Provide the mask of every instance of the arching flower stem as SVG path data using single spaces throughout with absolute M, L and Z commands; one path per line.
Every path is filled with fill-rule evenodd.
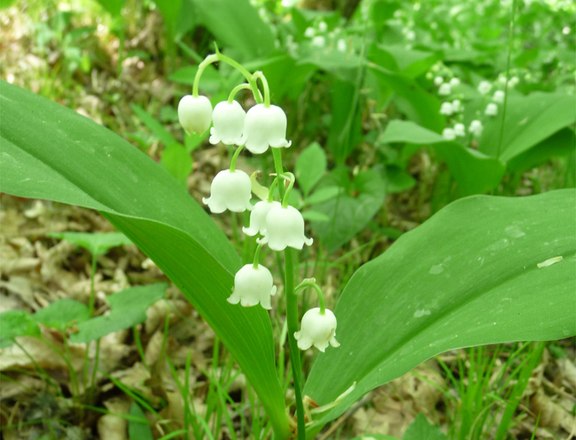
M 231 159 L 230 166 L 229 168 L 231 173 L 232 172 L 235 171 L 236 166 L 236 162 L 240 154 L 244 147 L 242 146 L 238 146 Z
M 296 293 L 309 287 L 312 287 L 316 291 L 320 310 L 320 314 L 325 315 L 325 303 L 324 296 L 323 292 L 321 288 L 317 283 L 315 278 L 306 278 L 295 288 L 294 292 Z
M 233 88 L 229 95 L 227 99 L 228 103 L 232 103 L 234 100 L 237 94 L 242 90 L 252 90 L 252 87 L 247 83 L 242 83 Z M 258 90 L 259 95 L 259 99 L 262 100 L 262 96 Z
M 268 83 L 266 78 L 263 73 L 264 72 L 258 71 L 256 71 L 252 76 L 256 82 L 259 79 L 262 84 L 264 91 L 264 105 L 267 107 L 271 106 L 270 105 L 270 93 Z
M 295 285 L 293 253 L 291 249 L 286 248 L 284 252 L 285 258 L 284 285 L 284 289 L 286 297 L 288 340 L 290 357 L 294 384 L 296 406 L 298 437 L 299 440 L 305 440 L 306 436 L 305 415 L 303 402 L 302 389 L 303 379 L 300 352 L 294 334 L 298 329 L 299 319 L 299 315 L 297 297 L 294 290 Z M 277 148 L 272 148 L 275 169 L 278 179 L 284 174 L 281 149 Z M 278 186 L 281 200 L 283 200 L 286 192 L 284 185 L 279 182 Z
M 258 243 L 254 254 L 253 263 L 254 270 L 255 269 L 257 269 L 259 265 L 260 253 L 261 249 L 263 245 Z
M 288 181 L 288 186 L 285 190 L 285 191 L 284 195 L 282 199 L 282 207 L 285 208 L 288 206 L 288 201 L 290 193 L 293 188 L 295 182 L 295 178 L 294 174 L 289 172 L 286 172 L 280 176 L 282 178 Z
M 242 65 L 233 59 L 223 54 L 216 47 L 216 53 L 207 56 L 199 65 L 194 79 L 192 96 L 198 96 L 199 85 L 200 79 L 205 69 L 210 65 L 216 62 L 223 62 L 229 65 L 241 73 L 245 78 L 254 96 L 255 101 L 258 103 L 262 103 L 263 99 L 257 84 L 257 79 Z

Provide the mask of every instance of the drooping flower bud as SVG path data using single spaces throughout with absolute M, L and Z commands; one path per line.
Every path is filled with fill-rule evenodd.
M 245 307 L 250 307 L 259 304 L 265 309 L 271 309 L 271 296 L 275 295 L 277 288 L 273 283 L 273 278 L 271 272 L 265 267 L 259 264 L 256 268 L 251 264 L 246 264 L 235 275 L 233 292 L 227 301 L 232 304 L 240 304 Z
M 483 126 L 481 121 L 479 120 L 472 120 L 469 127 L 469 131 L 476 136 L 480 136 L 483 130 Z
M 254 236 L 259 233 L 263 235 L 266 228 L 266 217 L 270 210 L 274 206 L 280 206 L 280 203 L 276 201 L 268 201 L 264 200 L 256 203 L 253 208 L 250 215 L 250 220 L 249 227 L 243 227 L 242 229 L 245 234 L 250 236 Z
M 504 102 L 505 98 L 505 94 L 504 91 L 500 90 L 497 90 L 494 94 L 492 100 L 493 98 L 493 101 L 499 104 L 505 103 Z
M 333 312 L 326 308 L 322 315 L 320 308 L 312 308 L 306 312 L 302 318 L 300 331 L 295 332 L 294 336 L 297 341 L 298 347 L 302 350 L 307 350 L 313 345 L 321 351 L 324 352 L 328 345 L 335 347 L 341 346 L 335 337 L 337 321 Z
M 206 96 L 197 96 L 187 95 L 182 97 L 178 105 L 178 117 L 181 125 L 187 133 L 202 133 L 210 127 L 212 116 L 212 105 Z
M 453 128 L 445 128 L 442 133 L 442 135 L 445 139 L 449 140 L 453 140 L 456 138 L 456 134 Z
M 498 112 L 498 107 L 496 103 L 491 102 L 486 106 L 485 113 L 488 116 L 496 116 Z
M 267 107 L 263 104 L 257 104 L 248 110 L 245 121 L 244 130 L 244 144 L 248 150 L 254 154 L 262 154 L 270 147 L 278 148 L 283 147 L 287 148 L 292 144 L 286 138 L 287 120 L 286 115 L 280 107 L 273 105 Z
M 301 250 L 305 244 L 309 246 L 313 243 L 313 238 L 307 238 L 304 233 L 304 221 L 301 213 L 295 208 L 291 206 L 283 207 L 279 204 L 271 207 L 265 219 L 265 227 L 263 231 L 263 236 L 258 242 L 262 244 L 268 244 L 269 248 L 276 251 L 283 251 L 286 247 L 290 247 Z
M 237 101 L 227 102 L 229 101 L 222 101 L 216 105 L 212 114 L 213 124 L 210 133 L 211 135 L 209 140 L 212 145 L 221 142 L 226 145 L 238 145 L 242 144 L 244 124 L 246 113 Z
M 203 203 L 207 205 L 212 213 L 221 213 L 227 210 L 235 212 L 241 212 L 251 209 L 250 198 L 251 200 L 251 186 L 250 177 L 244 172 L 240 170 L 231 171 L 227 169 L 219 172 L 214 178 L 211 184 L 211 193 L 209 198 L 202 198 Z
M 486 81 L 481 81 L 478 86 L 478 90 L 481 94 L 485 95 L 491 91 L 492 85 L 490 82 Z
M 442 83 L 439 87 L 439 92 L 438 90 L 439 95 L 443 96 L 447 96 L 451 94 L 452 90 L 452 89 L 449 83 Z
M 444 102 L 441 104 L 440 113 L 440 114 L 447 115 L 452 115 L 454 112 L 454 108 L 452 103 L 448 102 Z
M 464 137 L 466 133 L 465 132 L 465 128 L 464 124 L 460 123 L 456 123 L 453 128 L 454 133 L 456 137 Z

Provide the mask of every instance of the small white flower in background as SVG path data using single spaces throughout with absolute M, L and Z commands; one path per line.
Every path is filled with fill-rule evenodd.
M 442 135 L 445 139 L 450 140 L 454 140 L 456 137 L 456 135 L 453 129 L 451 128 L 445 128 L 442 133 Z
M 339 347 L 340 345 L 335 336 L 337 325 L 337 321 L 333 312 L 328 309 L 322 314 L 319 308 L 312 308 L 305 313 L 302 318 L 300 331 L 295 332 L 294 336 L 297 341 L 298 347 L 302 350 L 307 350 L 313 345 L 323 353 L 329 344 L 333 347 Z
M 347 45 L 345 40 L 341 38 L 337 42 L 337 50 L 341 52 L 346 52 L 347 50 Z
M 304 34 L 306 38 L 311 38 L 315 35 L 315 31 L 314 28 L 310 27 L 307 27 Z
M 441 104 L 440 113 L 440 114 L 447 115 L 451 115 L 454 113 L 454 109 L 452 103 L 448 102 L 444 102 Z
M 501 90 L 497 90 L 494 94 L 492 100 L 493 98 L 493 101 L 499 104 L 501 104 L 504 102 L 505 96 L 505 95 L 504 91 Z
M 266 228 L 266 217 L 270 210 L 274 206 L 281 206 L 280 202 L 274 201 L 270 201 L 264 200 L 256 203 L 253 208 L 250 215 L 249 227 L 243 227 L 242 229 L 245 234 L 250 236 L 254 236 L 258 234 L 258 233 L 263 234 Z
M 240 104 L 235 100 L 230 103 L 227 101 L 220 102 L 215 107 L 212 114 L 213 126 L 210 131 L 211 135 L 209 140 L 212 145 L 221 142 L 226 145 L 238 145 L 242 143 L 243 139 L 243 131 L 246 114 Z
M 460 84 L 461 83 L 459 78 L 458 78 L 455 77 L 450 80 L 450 85 L 453 87 L 458 87 Z
M 515 76 L 511 78 L 510 79 L 508 82 L 508 86 L 512 88 L 516 86 L 519 82 L 519 78 L 516 76 Z
M 458 112 L 462 110 L 461 101 L 457 99 L 453 100 L 451 104 L 452 104 L 453 111 L 454 113 Z
M 496 116 L 498 112 L 498 107 L 496 103 L 490 103 L 486 106 L 485 113 L 488 116 Z
M 187 95 L 182 97 L 178 105 L 178 115 L 179 121 L 184 130 L 190 134 L 193 133 L 202 133 L 207 130 L 210 126 L 212 118 L 212 105 L 206 96 L 197 96 Z
M 318 25 L 318 30 L 323 33 L 327 31 L 327 25 L 324 21 L 320 21 Z
M 449 83 L 442 83 L 439 88 L 439 92 L 438 90 L 439 95 L 444 96 L 450 95 L 452 91 Z
M 483 126 L 481 121 L 479 120 L 472 120 L 469 127 L 469 131 L 476 136 L 480 136 L 483 130 Z
M 438 76 L 437 75 L 434 79 L 434 83 L 436 86 L 440 86 L 444 81 L 442 77 Z
M 464 137 L 465 135 L 465 128 L 464 124 L 460 123 L 456 123 L 458 124 L 455 124 L 453 130 L 456 137 Z
M 280 107 L 273 105 L 267 107 L 263 104 L 257 104 L 249 109 L 246 115 L 244 130 L 244 138 L 243 143 L 250 152 L 254 154 L 262 154 L 270 147 L 280 148 L 281 147 L 288 148 L 292 144 L 286 138 L 287 120 L 286 115 Z
M 490 92 L 492 86 L 490 82 L 486 81 L 481 81 L 478 86 L 478 90 L 481 94 L 485 95 Z
M 301 213 L 295 208 L 291 206 L 283 207 L 280 205 L 273 205 L 266 216 L 263 236 L 258 242 L 262 244 L 268 244 L 269 248 L 275 251 L 281 251 L 288 247 L 301 250 L 305 244 L 308 246 L 312 245 L 313 239 L 305 236 L 304 225 L 304 220 Z
M 226 300 L 232 304 L 240 304 L 245 307 L 250 307 L 259 304 L 265 309 L 271 309 L 271 296 L 275 295 L 277 288 L 273 283 L 273 278 L 271 272 L 265 267 L 259 264 L 256 268 L 253 264 L 246 264 L 236 274 L 234 280 L 234 287 L 231 296 Z
M 211 184 L 211 193 L 209 198 L 202 198 L 203 203 L 207 205 L 212 213 L 221 213 L 227 210 L 234 212 L 241 212 L 252 209 L 250 202 L 251 196 L 251 184 L 250 177 L 244 172 L 240 170 L 231 171 L 227 169 L 221 171 L 216 175 Z
M 571 28 L 568 26 L 564 26 L 562 29 L 562 34 L 565 35 L 569 35 L 571 32 Z
M 314 46 L 319 47 L 321 48 L 325 46 L 326 42 L 326 40 L 324 36 L 319 35 L 314 37 L 313 36 L 311 43 Z
M 408 30 L 404 30 L 404 34 L 407 40 L 412 41 L 414 41 L 416 37 L 416 35 L 414 31 L 410 29 L 406 29 Z

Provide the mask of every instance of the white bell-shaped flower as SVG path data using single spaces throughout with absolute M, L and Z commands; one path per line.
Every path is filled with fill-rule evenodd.
M 267 107 L 263 104 L 257 104 L 248 110 L 245 121 L 244 130 L 244 144 L 249 151 L 254 154 L 261 154 L 268 150 L 269 147 L 288 147 L 292 144 L 286 138 L 287 120 L 286 115 L 280 107 L 273 105 Z
M 335 337 L 337 321 L 333 312 L 326 308 L 323 315 L 319 308 L 312 308 L 306 312 L 302 318 L 300 331 L 295 332 L 294 336 L 297 341 L 298 347 L 302 350 L 307 350 L 313 345 L 321 351 L 324 352 L 328 345 L 335 347 L 341 346 Z
M 212 213 L 221 213 L 227 210 L 235 212 L 241 212 L 252 209 L 250 202 L 251 196 L 251 184 L 250 177 L 244 172 L 240 170 L 231 171 L 227 169 L 221 171 L 216 175 L 211 184 L 211 193 L 209 198 L 202 198 L 203 203 L 207 205 Z
M 212 145 L 221 142 L 226 145 L 241 145 L 243 138 L 242 138 L 246 113 L 238 102 L 234 100 L 233 102 L 223 101 L 216 105 L 212 114 L 213 126 L 210 132 L 211 135 L 209 140 Z
M 448 83 L 444 83 L 440 84 L 438 93 L 442 96 L 447 96 L 451 94 L 452 90 L 452 88 L 450 84 Z
M 505 97 L 505 92 L 501 90 L 497 90 L 494 94 L 492 100 L 493 98 L 493 101 L 499 104 L 500 104 L 504 103 Z
M 476 136 L 480 136 L 482 133 L 483 129 L 483 125 L 481 121 L 479 120 L 472 120 L 469 127 L 469 131 Z
M 250 307 L 259 304 L 265 309 L 271 309 L 271 296 L 275 295 L 277 288 L 273 283 L 273 278 L 271 272 L 265 267 L 259 264 L 256 268 L 253 264 L 246 264 L 235 275 L 233 292 L 227 301 L 232 304 L 240 304 L 245 307 Z
M 274 206 L 280 206 L 280 203 L 276 201 L 270 201 L 264 200 L 256 203 L 253 208 L 250 215 L 250 220 L 249 227 L 243 227 L 242 229 L 245 234 L 250 236 L 254 236 L 259 233 L 263 235 L 266 228 L 266 217 L 270 210 Z
M 453 128 L 454 133 L 456 137 L 464 137 L 466 133 L 464 124 L 460 123 L 456 123 Z
M 453 128 L 445 128 L 442 133 L 442 135 L 445 139 L 449 140 L 453 140 L 456 138 L 456 134 Z
M 202 133 L 207 130 L 210 126 L 212 118 L 212 105 L 206 96 L 197 96 L 187 95 L 182 97 L 178 105 L 178 116 L 181 126 L 189 133 Z
M 449 102 L 444 102 L 441 104 L 440 113 L 440 114 L 445 115 L 452 115 L 454 112 L 453 104 Z
M 485 111 L 485 115 L 490 116 L 496 116 L 498 112 L 498 107 L 496 103 L 490 102 L 486 107 Z
M 481 94 L 485 95 L 489 93 L 492 87 L 492 85 L 490 82 L 486 81 L 481 81 L 478 86 L 478 90 Z
M 313 244 L 313 239 L 305 237 L 304 228 L 304 220 L 301 213 L 295 208 L 291 206 L 283 207 L 279 204 L 271 207 L 265 219 L 265 227 L 263 231 L 263 236 L 258 242 L 262 244 L 268 244 L 269 248 L 275 251 L 283 251 L 286 247 L 290 247 L 301 250 L 305 244 L 309 246 Z

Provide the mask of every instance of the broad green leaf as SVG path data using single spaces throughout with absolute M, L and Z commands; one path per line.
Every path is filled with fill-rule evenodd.
M 65 108 L 17 87 L 0 82 L 0 176 L 0 191 L 22 197 L 46 199 L 100 210 L 118 229 L 122 231 L 169 276 L 214 330 L 238 362 L 260 398 L 280 438 L 284 437 L 289 427 L 284 408 L 284 393 L 277 378 L 271 324 L 268 314 L 261 308 L 245 308 L 229 305 L 226 300 L 233 286 L 233 275 L 241 265 L 240 259 L 223 233 L 205 212 L 169 174 L 144 154 L 108 130 Z
M 359 173 L 352 182 L 350 194 L 343 193 L 323 203 L 316 204 L 313 209 L 322 213 L 328 217 L 330 221 L 313 222 L 312 227 L 319 240 L 329 251 L 333 251 L 347 242 L 368 225 L 370 221 L 381 208 L 385 199 L 385 183 L 378 170 L 372 169 Z
M 225 47 L 236 49 L 244 58 L 251 59 L 267 55 L 275 50 L 274 43 L 275 39 L 270 26 L 263 22 L 256 9 L 248 0 L 192 0 L 199 20 Z
M 89 319 L 90 315 L 88 307 L 84 304 L 78 301 L 69 298 L 65 298 L 54 302 L 44 308 L 39 310 L 33 315 L 33 319 L 37 322 L 43 324 L 48 327 L 54 328 L 63 331 L 72 326 Z
M 319 188 L 313 192 L 310 196 L 305 199 L 306 205 L 313 205 L 327 201 L 336 197 L 343 192 L 342 188 L 335 186 L 327 186 L 325 187 Z
M 497 117 L 486 123 L 483 135 L 479 142 L 480 150 L 486 154 L 497 157 L 506 162 L 531 148 L 563 128 L 570 126 L 576 122 L 576 100 L 575 96 L 544 93 L 534 93 L 528 96 L 510 96 L 508 100 L 505 115 L 501 107 Z M 500 128 L 504 117 L 504 128 Z
M 84 343 L 99 339 L 102 337 L 114 332 L 130 328 L 145 321 L 146 317 L 146 311 L 153 303 L 162 298 L 167 287 L 166 283 L 159 283 L 148 285 L 129 288 L 111 295 L 107 299 L 110 305 L 111 309 L 109 313 L 105 315 L 92 318 L 81 322 L 77 325 L 78 331 L 70 337 L 72 342 L 80 343 Z
M 0 348 L 4 348 L 13 344 L 14 338 L 22 336 L 40 336 L 40 330 L 37 324 L 29 313 L 19 310 L 13 310 L 0 313 Z
M 128 434 L 130 440 L 154 440 L 153 432 L 147 419 L 143 411 L 140 407 L 136 402 L 132 402 L 129 413 L 131 417 L 128 424 Z
M 186 184 L 188 178 L 192 171 L 193 164 L 192 157 L 182 145 L 178 144 L 168 144 L 165 148 L 162 154 L 161 163 L 172 176 L 179 182 L 183 184 Z
M 133 104 L 131 108 L 138 118 L 152 133 L 156 138 L 166 146 L 173 144 L 179 144 L 179 143 L 170 132 L 166 129 L 164 125 L 153 116 L 140 106 Z
M 446 435 L 441 432 L 439 428 L 431 424 L 423 414 L 418 414 L 416 418 L 408 428 L 405 433 L 402 440 L 447 440 Z
M 576 190 L 566 189 L 529 197 L 515 198 L 476 196 L 459 200 L 443 209 L 422 225 L 400 237 L 385 253 L 358 269 L 345 287 L 334 311 L 338 319 L 337 338 L 341 346 L 317 357 L 303 391 L 320 405 L 327 405 L 348 390 L 333 409 L 322 415 L 320 424 L 337 417 L 365 393 L 403 374 L 420 363 L 440 353 L 462 347 L 518 341 L 540 341 L 567 338 L 576 335 L 576 294 L 576 232 L 574 228 Z
M 49 233 L 50 237 L 62 239 L 85 249 L 89 251 L 92 255 L 97 256 L 104 255 L 111 249 L 118 246 L 127 245 L 131 245 L 132 243 L 124 234 L 117 232 L 86 233 L 82 232 L 62 232 L 58 233 Z
M 126 0 L 98 0 L 98 3 L 109 13 L 114 17 L 116 17 L 120 16 L 122 8 L 123 8 L 125 1 Z
M 306 148 L 300 155 L 296 161 L 295 172 L 298 184 L 306 196 L 313 188 L 323 176 L 325 174 L 327 166 L 327 161 L 325 153 L 321 146 L 317 143 L 313 143 Z
M 504 165 L 498 160 L 466 147 L 455 141 L 448 141 L 439 134 L 418 125 L 410 121 L 395 120 L 390 122 L 382 135 L 379 139 L 379 143 L 406 143 L 422 145 L 430 145 L 447 164 L 452 174 L 458 183 L 462 194 L 482 193 L 492 189 L 498 185 L 504 173 Z
M 565 157 L 576 153 L 576 135 L 573 129 L 569 128 L 565 128 L 557 132 L 553 135 L 543 141 L 511 159 L 508 165 L 509 169 L 515 171 L 522 172 L 539 165 L 549 160 L 554 157 Z
M 400 110 L 411 120 L 424 127 L 434 131 L 438 131 L 442 129 L 444 125 L 444 117 L 439 113 L 440 107 L 440 101 L 434 96 L 422 89 L 419 84 L 407 76 L 389 69 L 381 67 L 380 59 L 382 55 L 377 49 L 373 48 L 369 54 L 368 72 L 376 81 L 382 94 L 388 91 L 394 92 L 394 101 Z M 385 56 L 389 57 L 389 53 Z
M 347 81 L 334 80 L 331 90 L 331 114 L 330 127 L 327 142 L 327 146 L 332 152 L 337 164 L 343 164 L 346 159 L 360 142 L 362 135 L 362 120 L 360 108 L 360 101 L 359 82 L 355 84 Z

